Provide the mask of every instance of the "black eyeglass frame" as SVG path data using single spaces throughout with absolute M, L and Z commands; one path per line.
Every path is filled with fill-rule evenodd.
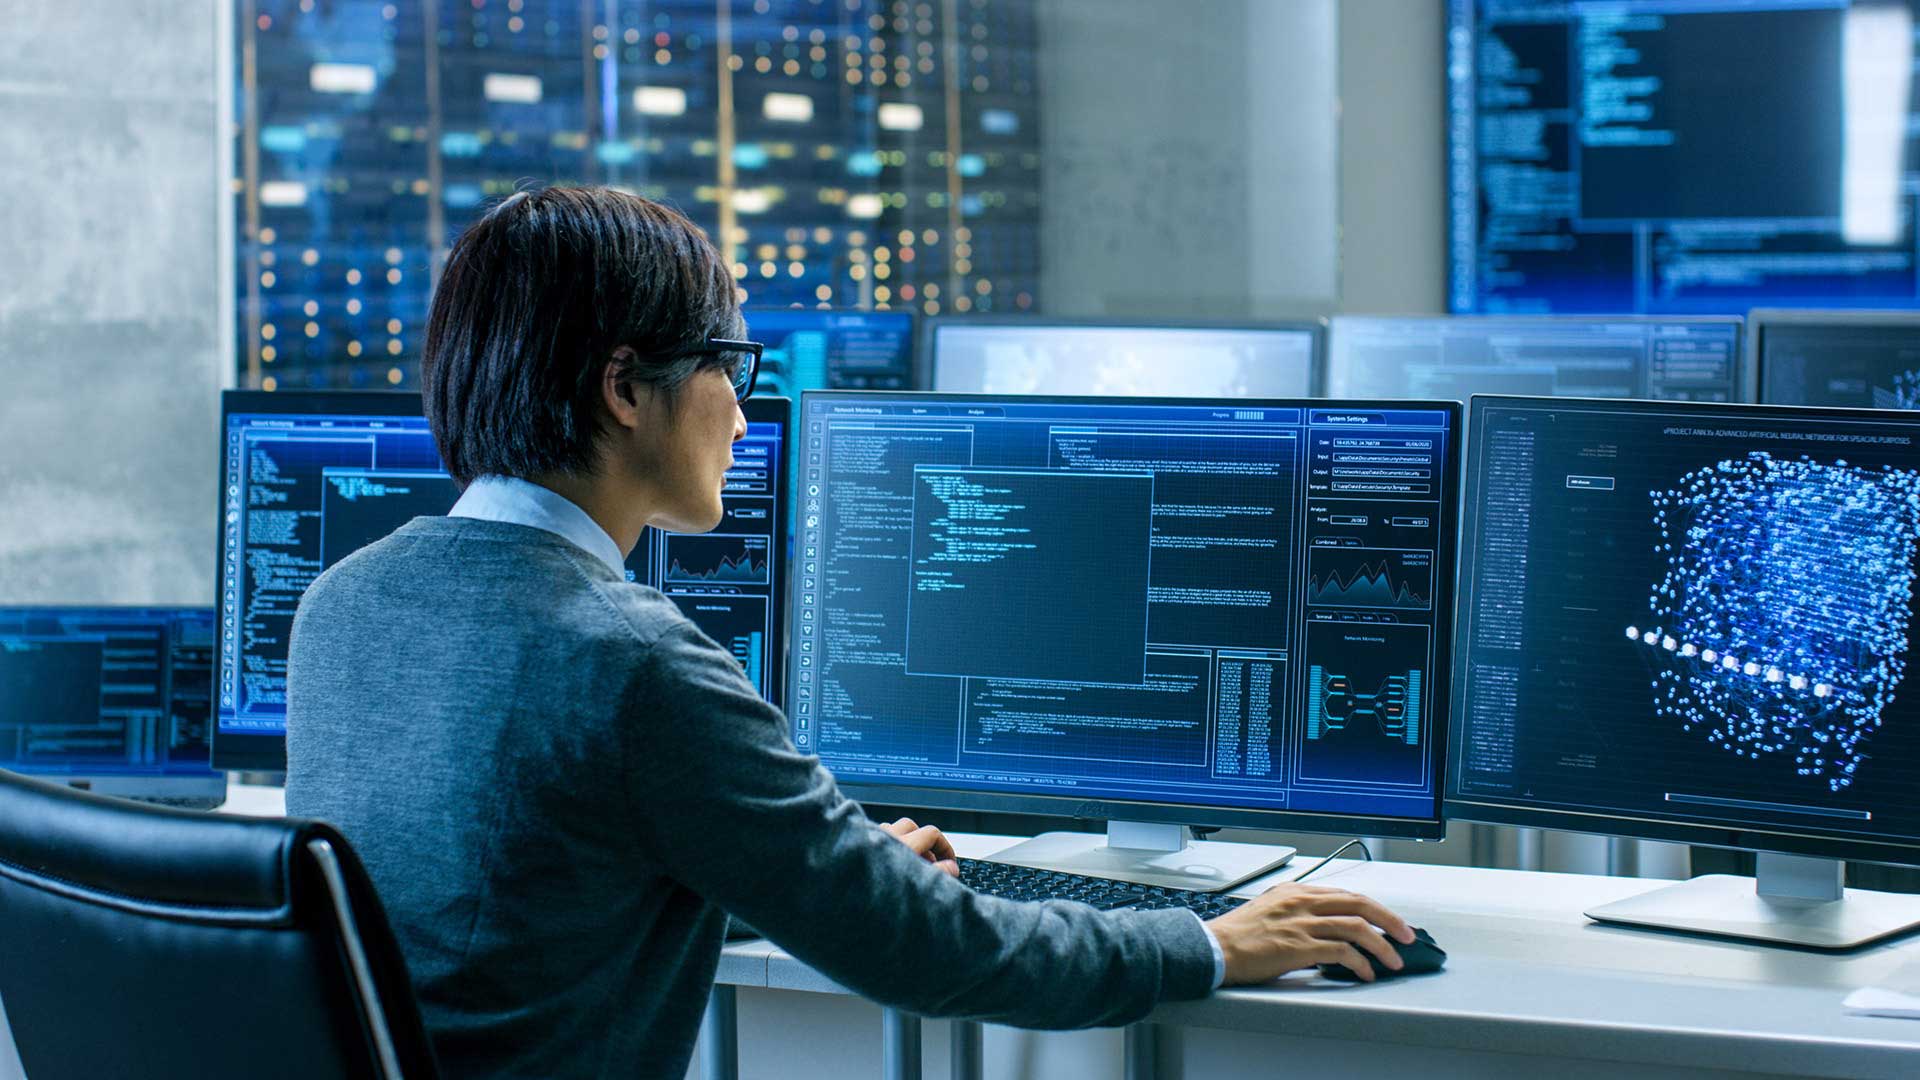
M 736 393 L 736 400 L 743 402 L 751 396 L 755 387 L 765 344 L 753 341 L 712 337 L 702 346 L 687 350 L 681 356 L 720 355 L 739 352 L 749 355 L 744 375 L 729 373 Z

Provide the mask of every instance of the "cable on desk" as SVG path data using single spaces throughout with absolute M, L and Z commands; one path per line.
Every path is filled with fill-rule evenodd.
M 1316 872 L 1351 848 L 1358 847 L 1367 861 L 1372 861 L 1373 857 L 1363 840 L 1357 838 L 1347 842 L 1290 881 L 1294 883 L 1300 882 Z

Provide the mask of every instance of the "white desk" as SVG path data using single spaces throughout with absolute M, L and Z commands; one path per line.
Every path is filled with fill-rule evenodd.
M 1268 988 L 1223 990 L 1204 1000 L 1163 1006 L 1148 1020 L 1178 1033 L 1157 1056 L 1179 1058 L 1185 1080 L 1246 1073 L 1250 1066 L 1285 1060 L 1288 1072 L 1326 1068 L 1340 1075 L 1537 1076 L 1550 1071 L 1557 1080 L 1718 1070 L 1723 1074 L 1920 1078 L 1920 1021 L 1846 1016 L 1839 1003 L 1852 989 L 1878 982 L 1910 959 L 1920 959 L 1920 938 L 1906 938 L 1839 956 L 1601 926 L 1583 918 L 1583 909 L 1667 884 L 1657 880 L 1341 860 L 1311 879 L 1369 894 L 1430 931 L 1450 956 L 1443 974 L 1353 987 L 1298 973 Z M 737 987 L 845 995 L 846 991 L 765 940 L 727 946 L 716 974 L 722 1001 Z M 237 789 L 228 812 L 279 813 L 283 795 L 275 789 Z M 985 856 L 1014 842 L 1014 838 L 953 834 L 962 855 Z M 1303 858 L 1237 892 L 1247 895 L 1293 876 L 1315 861 Z M 1149 1050 L 1151 1041 L 1134 1038 L 1130 1049 Z M 1135 1062 L 1143 1076 L 1152 1062 Z
M 1215 1057 L 1223 1076 L 1257 1063 L 1287 1061 L 1287 1069 L 1333 1067 L 1343 1075 L 1518 1076 L 1658 1075 L 1709 1069 L 1734 1074 L 1920 1078 L 1920 1022 L 1843 1015 L 1840 1000 L 1853 988 L 1874 983 L 1920 952 L 1920 939 L 1906 939 L 1839 956 L 1600 926 L 1582 917 L 1583 908 L 1664 885 L 1657 880 L 1344 861 L 1331 864 L 1312 880 L 1370 894 L 1432 933 L 1450 957 L 1442 975 L 1346 986 L 1301 973 L 1264 988 L 1225 990 L 1201 1001 L 1163 1006 L 1148 1021 L 1181 1029 L 1186 1080 L 1199 1080 Z M 765 941 L 729 945 L 722 963 L 722 984 L 825 993 L 847 992 Z M 991 854 L 1011 839 L 960 835 L 953 838 L 963 855 Z M 1312 864 L 1305 859 L 1238 892 L 1253 893 Z M 1135 1061 L 1129 1072 L 1147 1076 L 1152 1063 Z

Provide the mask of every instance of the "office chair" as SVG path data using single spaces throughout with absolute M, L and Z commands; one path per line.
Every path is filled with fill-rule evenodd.
M 34 1080 L 131 1076 L 209 1080 L 265 1076 L 321 1080 L 353 1077 L 428 1080 L 439 1075 L 396 942 L 365 871 L 341 835 L 323 823 L 293 819 L 239 818 L 154 807 L 96 796 L 0 770 L 0 995 L 26 1075 Z

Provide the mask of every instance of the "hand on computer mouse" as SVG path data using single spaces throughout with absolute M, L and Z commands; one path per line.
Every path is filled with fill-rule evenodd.
M 1292 971 L 1324 963 L 1342 964 L 1366 981 L 1373 981 L 1375 965 L 1397 969 L 1402 961 L 1381 932 L 1404 944 L 1414 941 L 1413 931 L 1400 917 L 1370 898 L 1343 890 L 1316 886 L 1287 884 L 1274 887 L 1239 908 L 1208 922 L 1226 957 L 1226 985 L 1248 985 L 1266 982 Z
M 1444 966 L 1447 955 L 1424 928 L 1414 927 L 1415 940 L 1406 944 L 1390 943 L 1404 964 L 1398 969 L 1386 968 L 1376 969 L 1375 974 L 1378 979 L 1437 972 Z M 1352 982 L 1361 979 L 1358 974 L 1344 965 L 1336 963 L 1323 963 L 1318 966 L 1322 975 L 1337 981 Z

